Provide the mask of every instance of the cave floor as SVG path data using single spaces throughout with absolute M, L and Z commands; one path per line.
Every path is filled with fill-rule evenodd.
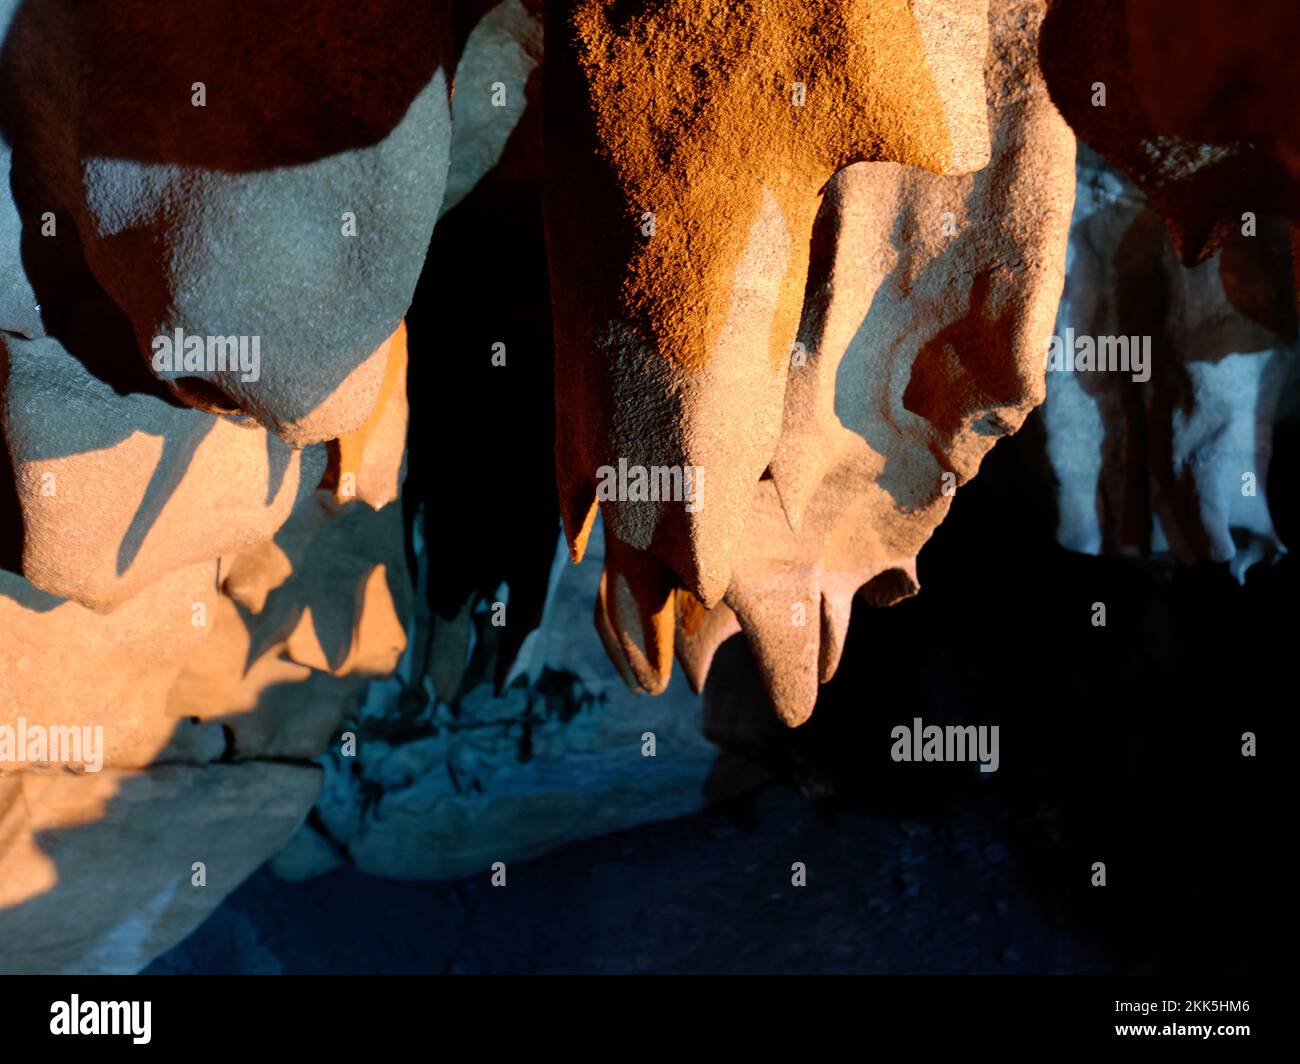
M 303 884 L 280 881 L 264 867 L 229 897 L 190 937 L 146 969 L 148 973 L 1106 973 L 1142 970 L 1141 958 L 1121 958 L 1116 944 L 1090 936 L 1035 882 L 1032 861 L 1022 859 L 1010 816 L 992 800 L 955 802 L 917 819 L 817 803 L 786 786 L 772 785 L 725 807 L 573 845 L 542 858 L 509 866 L 507 887 L 492 887 L 488 873 L 466 880 L 417 883 L 383 880 L 347 867 Z M 791 865 L 800 860 L 807 868 L 807 886 L 793 887 Z

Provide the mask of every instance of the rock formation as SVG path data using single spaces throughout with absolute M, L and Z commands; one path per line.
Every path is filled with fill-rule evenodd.
M 545 94 L 548 234 L 557 335 L 557 468 L 562 514 L 575 559 L 579 558 L 597 505 L 597 481 L 603 466 L 706 471 L 707 502 L 697 508 L 610 498 L 602 507 L 611 537 L 658 560 L 662 575 L 646 560 L 626 603 L 616 580 L 609 615 L 633 617 L 628 635 L 654 667 L 669 660 L 657 640 L 669 629 L 665 587 L 678 581 L 711 608 L 726 594 L 755 489 L 776 448 L 820 192 L 838 169 L 861 160 L 894 160 L 942 173 L 967 173 L 987 163 L 989 148 L 982 73 L 987 41 L 987 3 L 975 0 L 908 5 L 900 1 L 754 4 L 726 17 L 706 0 L 685 0 L 661 5 L 558 4 L 548 9 Z M 658 673 L 638 678 L 652 690 L 667 680 Z
M 1067 548 L 1226 563 L 1236 574 L 1283 551 L 1266 500 L 1273 424 L 1294 399 L 1297 128 L 1289 110 L 1300 19 L 1281 1 L 1227 14 L 1200 0 L 1173 14 L 1127 0 L 742 0 L 465 0 L 439 6 L 403 0 L 338 13 L 305 0 L 266 5 L 0 0 L 0 557 L 0 971 L 133 971 L 182 938 L 261 862 L 301 879 L 349 860 L 375 875 L 454 876 L 735 795 L 771 771 L 744 758 L 807 719 L 842 657 L 854 600 L 884 607 L 918 592 L 917 556 L 990 450 L 1039 406 Z M 1150 376 L 1051 372 L 1049 339 L 1068 333 L 1150 339 Z M 743 635 L 769 701 L 715 679 Z
M 586 333 L 557 349 L 557 401 L 563 427 L 557 443 L 562 499 L 571 539 L 581 548 L 569 439 L 582 436 L 591 417 L 608 417 L 607 444 L 586 465 L 690 466 L 704 471 L 700 507 L 622 500 L 601 505 L 612 533 L 596 620 L 604 640 L 636 685 L 654 692 L 666 685 L 674 642 L 698 691 L 718 643 L 743 628 L 765 677 L 776 712 L 791 725 L 806 720 L 838 661 L 855 592 L 883 606 L 916 591 L 915 556 L 990 446 L 1018 426 L 1043 396 L 1042 351 L 1063 280 L 1063 252 L 1073 193 L 1073 142 L 1036 71 L 1035 42 L 1043 4 L 997 2 L 990 12 L 991 42 L 982 80 L 962 50 L 929 55 L 934 77 L 987 89 L 992 159 L 974 175 L 951 174 L 966 167 L 933 162 L 887 145 L 871 162 L 853 162 L 830 179 L 815 224 L 809 215 L 778 242 L 755 222 L 725 245 L 751 249 L 726 263 L 742 296 L 711 295 L 695 256 L 676 273 L 669 257 L 648 271 L 668 330 L 654 345 L 613 324 L 604 335 L 617 351 L 605 355 Z M 786 270 L 785 289 L 803 297 L 802 320 L 782 319 L 744 285 L 770 285 Z M 721 183 L 697 209 L 717 220 L 751 217 L 722 206 L 739 197 Z M 642 255 L 671 240 L 671 215 L 658 214 Z M 636 261 L 612 275 L 624 295 L 636 286 Z M 736 318 L 718 332 L 703 317 L 729 304 Z M 717 332 L 719 347 L 683 355 L 674 344 L 703 343 Z M 801 120 L 796 108 L 762 117 L 767 125 Z M 976 133 L 946 113 L 957 144 Z M 815 206 L 820 176 L 795 203 Z M 603 407 L 580 400 L 593 392 L 610 398 Z M 770 339 L 760 344 L 745 330 L 757 327 Z M 567 269 L 561 241 L 554 274 Z M 591 373 L 609 374 L 614 380 L 596 386 Z M 772 153 L 794 151 L 776 138 Z M 746 181 L 757 166 L 745 155 Z
M 1040 59 L 1055 103 L 1094 155 L 1080 174 L 1080 200 L 1071 235 L 1071 273 L 1059 325 L 1083 334 L 1148 336 L 1152 343 L 1152 378 L 1135 388 L 1109 374 L 1050 374 L 1046 417 L 1052 466 L 1058 479 L 1063 545 L 1089 552 L 1110 551 L 1227 563 L 1239 580 L 1255 561 L 1274 559 L 1284 549 L 1273 530 L 1266 493 L 1274 421 L 1295 383 L 1295 319 L 1284 297 L 1296 278 L 1285 243 L 1300 248 L 1300 135 L 1290 102 L 1300 84 L 1300 20 L 1292 3 L 1270 0 L 1240 10 L 1201 0 L 1175 7 L 1118 0 L 1089 3 L 1059 0 L 1045 23 Z
M 1128 371 L 1078 372 L 1071 367 L 1049 373 L 1044 417 L 1048 455 L 1057 484 L 1060 542 L 1076 551 L 1226 563 L 1239 581 L 1253 563 L 1274 560 L 1285 549 L 1274 529 L 1267 499 L 1274 422 L 1287 389 L 1296 382 L 1296 338 L 1286 223 L 1265 217 L 1254 236 L 1228 231 L 1219 248 L 1196 266 L 1184 265 L 1156 211 L 1132 183 L 1089 152 L 1080 162 L 1078 202 L 1070 237 L 1070 268 L 1057 322 L 1057 335 L 1116 338 L 1144 363 L 1131 359 Z
M 1206 0 L 1174 5 L 1152 4 L 1134 0 L 1057 0 L 1043 30 L 1042 64 L 1054 100 L 1079 137 L 1138 184 L 1167 225 L 1174 245 L 1187 266 L 1204 260 L 1247 213 L 1300 218 L 1300 130 L 1290 102 L 1300 84 L 1300 21 L 1288 0 L 1265 0 L 1241 9 Z
M 398 4 L 348 19 L 299 3 L 289 9 L 192 12 L 146 4 L 5 4 L 0 11 L 0 104 L 8 185 L 0 199 L 0 421 L 7 457 L 0 470 L 0 734 L 27 740 L 3 747 L 0 940 L 4 970 L 134 970 L 179 939 L 289 836 L 313 804 L 322 774 L 313 764 L 373 675 L 391 672 L 404 648 L 411 598 L 399 501 L 407 430 L 405 314 L 437 213 L 448 162 L 451 24 L 422 4 Z M 73 932 L 47 913 L 93 911 L 96 918 Z

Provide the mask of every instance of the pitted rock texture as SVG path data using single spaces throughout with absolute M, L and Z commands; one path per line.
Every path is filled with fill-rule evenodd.
M 727 486 L 742 467 L 723 453 L 687 455 L 704 467 L 702 515 L 723 510 L 740 531 L 734 536 L 700 524 L 694 542 L 702 552 L 727 559 L 728 584 L 716 606 L 690 581 L 680 590 L 662 539 L 627 532 L 629 518 L 613 518 L 596 624 L 611 655 L 636 687 L 657 692 L 668 683 L 673 643 L 698 691 L 719 643 L 742 629 L 762 670 L 774 708 L 789 725 L 805 721 L 840 658 L 855 592 L 883 606 L 916 591 L 915 555 L 943 517 L 956 487 L 973 476 L 982 457 L 1000 436 L 1015 431 L 1043 394 L 1043 352 L 1063 280 L 1065 240 L 1073 197 L 1073 138 L 1050 102 L 1036 66 L 1034 44 L 1043 4 L 1000 0 L 990 9 L 991 45 L 985 70 L 993 152 L 988 166 L 969 177 L 938 174 L 901 162 L 862 162 L 839 171 L 828 184 L 815 229 L 791 243 L 812 248 L 802 315 L 796 339 L 776 365 L 782 411 L 776 438 L 749 460 L 747 496 Z M 667 389 L 700 396 L 699 419 L 720 446 L 731 446 L 761 420 L 761 403 L 735 407 L 738 391 L 770 371 L 747 342 L 732 378 L 710 377 L 712 363 L 684 371 Z M 611 410 L 618 431 L 646 443 L 692 420 L 629 394 Z M 642 378 L 634 361 L 609 370 L 630 389 Z M 556 359 L 562 411 L 570 369 L 562 346 Z M 602 512 L 654 511 L 655 503 L 602 505 Z M 770 262 L 752 262 L 754 282 L 771 277 Z M 690 306 L 713 302 L 703 289 L 693 288 Z M 658 513 L 698 516 L 660 503 Z M 647 465 L 672 464 L 661 450 Z
M 545 97 L 548 237 L 556 327 L 557 474 L 565 528 L 577 559 L 596 509 L 599 469 L 619 466 L 704 468 L 708 503 L 694 510 L 610 498 L 601 507 L 611 537 L 654 555 L 708 606 L 717 605 L 727 590 L 755 486 L 771 459 L 780 431 L 789 357 L 798 326 L 812 230 L 821 191 L 837 170 L 859 160 L 893 160 L 944 173 L 969 173 L 988 162 L 989 144 L 982 75 L 987 44 L 986 0 L 905 3 L 899 0 L 724 5 L 708 0 L 613 6 L 592 1 L 547 8 Z

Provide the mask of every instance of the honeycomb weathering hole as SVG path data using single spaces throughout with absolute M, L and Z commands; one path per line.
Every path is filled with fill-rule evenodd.
M 221 387 L 201 378 L 190 376 L 175 379 L 172 383 L 173 388 L 180 398 L 188 405 L 214 414 L 233 415 L 243 413 L 241 404 Z

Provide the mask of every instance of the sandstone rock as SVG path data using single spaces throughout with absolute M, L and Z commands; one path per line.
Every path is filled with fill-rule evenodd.
M 4 336 L 0 349 L 7 371 L 0 415 L 14 475 L 24 528 L 22 572 L 38 588 L 98 610 L 111 610 L 175 569 L 249 548 L 270 538 L 284 524 L 293 506 L 316 486 L 324 469 L 326 456 L 320 446 L 297 451 L 252 423 L 243 425 L 142 392 L 120 393 L 54 338 L 25 340 Z
M 915 554 L 945 515 L 956 487 L 970 478 L 997 438 L 1015 431 L 1043 394 L 1043 356 L 1062 282 L 1073 186 L 1073 139 L 1049 100 L 1035 64 L 1033 44 L 1044 4 L 999 0 L 990 11 L 992 45 L 985 74 L 994 138 L 990 165 L 974 175 L 940 175 L 897 163 L 875 162 L 851 165 L 832 178 L 815 231 L 803 318 L 789 366 L 780 436 L 766 458 L 768 475 L 751 486 L 743 533 L 728 553 L 732 571 L 723 604 L 710 611 L 690 586 L 678 593 L 678 645 L 693 683 L 701 688 L 717 646 L 739 628 L 745 632 L 781 719 L 797 725 L 813 711 L 819 684 L 833 676 L 842 649 L 855 592 L 883 606 L 916 591 Z M 672 580 L 667 568 L 653 559 L 632 565 L 611 548 L 623 607 L 597 615 L 606 641 L 643 689 L 662 689 L 668 677 L 660 619 Z M 703 510 L 729 506 L 717 464 L 708 466 Z M 627 410 L 628 424 L 647 437 L 646 418 L 672 424 L 675 414 Z
M 274 11 L 228 4 L 190 12 L 149 4 L 0 3 L 0 172 L 0 429 L 0 726 L 102 728 L 103 765 L 32 764 L 25 751 L 0 766 L 0 967 L 22 971 L 134 971 L 181 938 L 288 837 L 311 805 L 320 771 L 288 762 L 315 758 L 361 701 L 369 678 L 392 670 L 404 649 L 411 596 L 399 504 L 407 427 L 405 314 L 438 210 L 448 163 L 453 12 L 410 2 L 348 14 L 293 0 Z M 206 354 L 257 356 L 241 366 L 154 363 L 156 336 L 198 338 Z M 194 859 L 208 864 L 207 888 L 188 885 Z
M 0 330 L 30 339 L 42 336 L 44 331 L 36 296 L 26 275 L 21 266 L 22 242 L 22 224 L 10 190 L 10 175 L 11 153 L 7 145 L 0 138 Z
M 377 510 L 398 499 L 403 475 L 408 421 L 408 407 L 406 391 L 408 363 L 405 323 L 401 323 L 388 342 L 389 353 L 379 393 L 367 421 L 355 430 L 331 442 L 331 462 L 327 482 L 334 487 L 337 501 L 344 504 L 355 497 Z
M 327 873 L 345 864 L 343 857 L 330 840 L 313 827 L 310 821 L 302 824 L 285 845 L 271 860 L 270 867 L 276 876 L 289 882 L 302 882 Z
M 349 507 L 321 525 L 311 539 L 294 578 L 271 594 L 258 622 L 258 651 L 283 639 L 287 656 L 300 664 L 339 675 L 379 675 L 393 670 L 406 643 L 402 618 L 409 613 L 411 592 L 402 557 L 403 536 L 398 506 L 391 505 L 376 513 L 360 506 Z
M 1136 183 L 1168 226 L 1174 246 L 1186 266 L 1205 260 L 1232 230 L 1240 231 L 1246 211 L 1258 218 L 1273 213 L 1300 220 L 1300 127 L 1292 104 L 1300 78 L 1300 13 L 1289 0 L 1263 0 L 1244 9 L 1207 0 L 1168 5 L 1127 0 L 1062 0 L 1054 5 L 1043 32 L 1042 65 L 1055 102 L 1078 136 Z
M 742 633 L 780 721 L 802 723 L 840 662 L 855 594 L 882 606 L 917 592 L 917 554 L 991 447 L 1043 399 L 1043 355 L 1061 289 L 1074 184 L 1073 137 L 1049 98 L 1036 59 L 1046 0 L 862 0 L 803 3 L 407 2 L 346 14 L 303 0 L 185 10 L 143 3 L 0 3 L 0 426 L 0 724 L 103 726 L 103 773 L 18 760 L 0 765 L 0 968 L 132 971 L 183 935 L 264 858 L 290 880 L 320 875 L 348 859 L 367 872 L 407 879 L 478 873 L 589 836 L 691 811 L 754 785 L 765 772 L 714 747 L 762 752 L 776 729 L 733 635 Z M 1228 562 L 1235 573 L 1282 550 L 1265 503 L 1271 421 L 1296 357 L 1281 217 L 1297 220 L 1298 127 L 1284 106 L 1295 74 L 1295 12 L 1270 0 L 1235 19 L 1197 0 L 1180 13 L 1114 0 L 1090 7 L 1059 0 L 1043 34 L 1051 91 L 1069 119 L 1146 192 L 1087 162 L 1059 328 L 1150 333 L 1158 355 L 1149 384 L 1052 375 L 1045 418 L 1067 546 Z M 258 369 L 151 367 L 155 336 L 257 338 Z M 627 468 L 676 472 L 679 497 L 647 501 L 601 491 Z M 718 663 L 705 701 L 670 676 L 674 651 L 697 693 Z M 1096 77 L 1107 79 L 1110 111 L 1084 104 Z M 1259 237 L 1231 236 L 1243 210 L 1259 216 Z M 1191 269 L 1178 264 L 1155 213 L 1166 217 Z M 566 543 L 556 556 L 555 467 Z M 409 427 L 417 490 L 403 492 Z M 332 742 L 345 727 L 357 737 L 355 758 Z M 209 887 L 190 886 L 192 861 L 207 864 Z M 407 373 L 420 415 L 408 426 Z
M 540 124 L 523 124 L 524 112 L 540 94 L 540 68 L 543 37 L 540 0 L 503 0 L 493 6 L 474 24 L 455 70 L 455 92 L 451 105 L 452 141 L 446 191 L 440 208 L 443 215 L 460 203 L 485 175 L 492 171 L 494 180 L 509 179 L 509 170 L 519 167 L 521 153 L 508 150 L 513 139 L 523 136 L 531 139 Z M 540 141 L 529 144 L 528 161 L 536 166 L 540 161 Z
M 448 103 L 452 42 L 449 12 L 411 1 L 345 14 L 295 0 L 273 12 L 249 5 L 233 16 L 223 4 L 198 12 L 133 1 L 123 4 L 23 5 L 13 17 L 4 47 L 2 72 L 6 119 L 25 193 L 18 204 L 24 227 L 36 227 L 47 210 L 76 230 L 93 277 L 130 318 L 141 357 L 153 359 L 155 336 L 259 338 L 260 367 L 153 368 L 183 400 L 206 410 L 245 412 L 296 446 L 338 437 L 364 422 L 378 394 L 387 364 L 385 343 L 410 302 L 445 183 L 450 131 Z
M 585 1 L 548 9 L 545 97 L 548 237 L 557 333 L 557 465 L 562 515 L 575 558 L 580 557 L 595 511 L 600 467 L 701 467 L 708 473 L 708 503 L 690 513 L 678 505 L 605 500 L 601 506 L 612 537 L 659 557 L 705 605 L 716 605 L 726 590 L 755 489 L 776 448 L 790 352 L 796 334 L 818 194 L 837 169 L 859 160 L 895 160 L 950 174 L 978 170 L 989 158 L 982 72 L 988 38 L 985 1 L 772 3 L 735 19 L 709 0 L 617 7 Z
M 1147 344 L 1145 380 L 1139 372 L 1051 372 L 1044 414 L 1049 458 L 1058 487 L 1059 540 L 1074 551 L 1226 563 L 1239 580 L 1255 562 L 1275 559 L 1285 550 L 1273 527 L 1266 495 L 1274 423 L 1282 390 L 1297 369 L 1286 225 L 1263 220 L 1256 238 L 1227 233 L 1217 250 L 1195 267 L 1183 265 L 1157 213 L 1135 185 L 1090 153 L 1080 164 L 1078 201 L 1070 238 L 1070 270 L 1057 321 L 1057 336 L 1120 337 L 1138 355 L 1137 345 Z
M 15 726 L 19 717 L 43 726 L 103 726 L 104 765 L 109 768 L 136 768 L 152 764 L 174 741 L 181 746 L 167 755 L 204 757 L 212 752 L 212 744 L 163 712 L 167 691 L 191 653 L 199 652 L 217 608 L 217 564 L 213 561 L 188 566 L 161 578 L 108 616 L 40 591 L 21 578 L 0 569 L 0 725 Z M 0 771 L 28 769 L 28 764 L 0 764 Z M 55 765 L 49 771 L 61 774 L 63 766 Z
M 182 939 L 271 853 L 277 851 L 308 811 L 319 787 L 319 769 L 285 764 L 257 763 L 243 765 L 167 766 L 136 772 L 109 771 L 79 776 L 24 773 L 0 776 L 0 969 L 7 973 L 132 974 Z M 203 862 L 206 886 L 194 886 L 194 862 Z
M 348 713 L 355 711 L 364 695 L 367 678 L 392 672 L 405 648 L 412 596 L 405 567 L 399 509 L 393 504 L 378 512 L 354 503 L 330 519 L 313 521 L 313 531 L 294 548 L 289 576 L 266 594 L 257 612 L 224 595 L 218 601 L 210 642 L 188 660 L 168 694 L 167 712 L 174 717 L 191 717 L 223 726 L 229 736 L 225 757 L 235 760 L 262 757 L 309 759 L 320 756 Z
M 220 597 L 213 632 L 200 652 L 191 656 L 167 693 L 165 711 L 174 723 L 194 718 L 224 735 L 219 757 L 230 762 L 258 758 L 310 759 L 319 756 L 338 729 L 344 715 L 361 699 L 361 682 L 343 682 L 286 658 L 282 642 L 252 659 L 252 634 L 231 599 Z

